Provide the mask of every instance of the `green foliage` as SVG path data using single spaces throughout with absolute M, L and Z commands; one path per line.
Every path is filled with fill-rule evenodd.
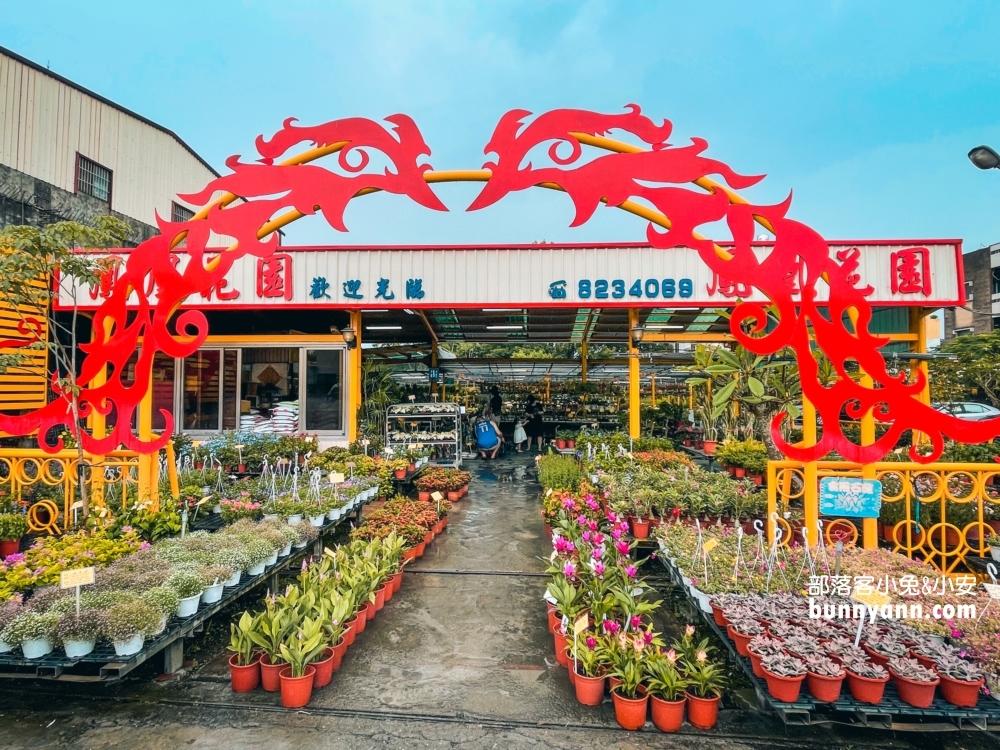
M 540 459 L 538 466 L 538 478 L 544 489 L 562 489 L 574 491 L 579 488 L 583 475 L 582 471 L 576 458 L 571 456 L 555 455 L 546 455 Z
M 740 467 L 754 473 L 762 473 L 766 471 L 768 458 L 766 446 L 760 441 L 751 438 L 747 440 L 726 439 L 716 448 L 716 457 L 719 462 L 727 466 Z
M 244 611 L 238 623 L 231 623 L 231 638 L 227 649 L 238 655 L 237 664 L 241 666 L 247 666 L 253 661 L 254 642 L 251 636 L 257 625 L 258 617 L 252 616 L 249 612 Z
M 27 516 L 21 513 L 4 513 L 0 515 L 0 540 L 17 540 L 24 536 L 28 529 Z
M 932 400 L 944 402 L 967 400 L 974 389 L 980 389 L 994 406 L 1000 406 L 1000 328 L 987 333 L 958 336 L 947 341 L 939 348 L 939 352 L 957 355 L 956 359 L 934 359 L 928 365 Z

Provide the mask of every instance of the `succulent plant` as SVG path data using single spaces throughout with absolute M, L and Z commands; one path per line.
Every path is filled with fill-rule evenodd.
M 783 645 L 780 641 L 761 635 L 757 635 L 748 643 L 748 649 L 759 656 L 770 656 L 782 654 L 784 650 Z
M 806 631 L 800 627 L 784 620 L 772 621 L 768 628 L 772 635 L 784 639 L 798 635 L 807 635 Z
M 955 659 L 959 658 L 959 650 L 947 644 L 941 644 L 931 639 L 924 637 L 913 646 L 913 651 L 924 657 L 939 663 L 944 660 Z
M 913 681 L 931 683 L 939 680 L 938 676 L 932 671 L 924 667 L 916 660 L 911 658 L 893 657 L 888 660 L 888 668 L 893 675 Z
M 844 676 L 844 669 L 828 657 L 824 655 L 812 655 L 806 657 L 805 660 L 807 671 L 818 676 L 836 678 Z
M 863 658 L 854 658 L 850 659 L 845 659 L 844 665 L 847 670 L 857 676 L 869 679 L 881 680 L 886 679 L 888 675 L 884 667 L 872 663 Z
M 786 654 L 781 654 L 763 657 L 761 663 L 762 668 L 768 672 L 780 677 L 792 678 L 804 676 L 807 670 L 804 662 L 796 658 Z
M 745 618 L 736 620 L 730 619 L 730 623 L 735 631 L 746 636 L 761 636 L 765 633 L 765 629 L 759 622 L 754 619 Z
M 756 613 L 750 607 L 741 604 L 737 605 L 727 606 L 723 608 L 723 612 L 727 620 L 731 621 L 738 620 L 755 619 Z
M 867 638 L 865 642 L 869 649 L 881 655 L 889 657 L 905 657 L 909 650 L 904 643 L 890 634 L 878 634 Z
M 794 635 L 784 639 L 784 644 L 786 649 L 802 657 L 823 655 L 823 650 L 821 645 L 817 639 L 807 635 Z
M 937 673 L 955 680 L 966 682 L 977 682 L 985 677 L 983 671 L 975 664 L 955 656 L 956 657 L 947 657 L 937 660 Z

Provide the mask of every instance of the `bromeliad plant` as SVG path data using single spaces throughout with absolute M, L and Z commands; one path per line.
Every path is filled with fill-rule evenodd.
M 648 694 L 665 701 L 674 702 L 683 698 L 685 691 L 691 683 L 678 668 L 679 655 L 672 649 L 666 653 L 656 653 L 650 656 L 646 663 L 646 684 Z
M 304 677 L 307 666 L 318 658 L 328 646 L 324 634 L 323 625 L 320 621 L 305 617 L 297 627 L 288 631 L 284 640 L 280 645 L 281 658 L 291 667 L 291 678 Z

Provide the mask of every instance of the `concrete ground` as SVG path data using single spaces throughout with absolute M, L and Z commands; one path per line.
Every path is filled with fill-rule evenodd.
M 770 714 L 726 704 L 716 731 L 703 732 L 687 727 L 678 735 L 662 735 L 649 724 L 640 734 L 618 730 L 610 704 L 591 709 L 576 703 L 563 668 L 556 667 L 542 599 L 547 545 L 539 513 L 539 491 L 530 456 L 468 465 L 475 477 L 468 497 L 455 506 L 448 529 L 405 574 L 402 590 L 358 638 L 330 686 L 316 692 L 307 710 L 292 712 L 280 708 L 278 696 L 260 691 L 238 696 L 229 690 L 226 657 L 221 651 L 229 627 L 225 621 L 188 650 L 207 656 L 176 679 L 158 683 L 152 667 L 113 687 L 25 681 L 0 685 L 0 748 L 292 748 L 638 748 L 645 747 L 732 748 L 798 747 L 975 748 L 998 746 L 993 735 L 981 732 L 899 733 L 841 727 L 785 728 Z M 684 626 L 676 604 L 665 608 L 664 628 L 672 631 Z

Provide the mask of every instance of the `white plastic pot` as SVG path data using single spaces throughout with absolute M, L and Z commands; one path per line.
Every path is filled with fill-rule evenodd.
M 21 647 L 23 655 L 25 659 L 37 659 L 45 656 L 53 650 L 53 645 L 50 639 L 36 639 L 22 642 Z
M 231 577 L 224 582 L 224 587 L 230 587 L 239 585 L 242 577 L 242 571 L 236 570 Z
M 265 561 L 248 569 L 246 572 L 249 577 L 254 577 L 263 574 L 266 566 L 266 561 Z
M 341 512 L 342 508 L 335 508 L 328 511 L 327 517 L 330 522 L 337 521 L 340 517 Z
M 301 523 L 302 519 L 302 514 L 295 514 L 288 517 L 287 521 L 288 525 L 292 526 L 296 526 Z
M 96 640 L 69 640 L 64 643 L 64 648 L 67 658 L 81 658 L 87 655 L 93 651 L 96 644 Z
M 268 521 L 278 520 L 279 515 L 275 513 L 270 513 L 265 515 L 264 513 L 263 520 Z
M 222 510 L 222 508 L 221 504 L 216 504 L 213 508 L 212 512 L 214 513 L 212 514 L 221 514 Z
M 710 604 L 710 596 L 697 589 L 693 589 L 692 593 L 693 593 L 698 603 L 701 610 L 706 613 L 711 613 L 712 611 Z
M 141 634 L 137 634 L 130 639 L 125 641 L 116 641 L 114 645 L 117 656 L 130 656 L 135 654 L 142 650 L 144 643 L 144 636 Z
M 268 558 L 265 562 L 265 566 L 268 567 L 272 566 L 276 564 L 278 559 L 278 551 L 274 551 Z
M 301 549 L 307 546 L 308 542 L 309 541 L 300 541 L 302 542 L 298 542 L 294 543 L 294 548 L 297 549 Z
M 310 516 L 309 520 L 311 525 L 318 528 L 323 526 L 326 520 L 326 514 L 321 514 L 316 516 Z
M 186 618 L 194 615 L 198 610 L 202 594 L 198 593 L 189 597 L 181 598 L 177 613 L 178 617 Z
M 1000 562 L 1000 547 L 990 546 L 990 552 L 991 556 L 994 561 Z
M 165 631 L 167 625 L 168 619 L 166 616 L 162 616 L 160 622 L 154 632 L 150 633 L 150 637 L 154 637 L 159 635 Z
M 288 542 L 278 553 L 278 557 L 287 557 L 291 552 L 292 546 L 292 542 Z
M 209 586 L 202 592 L 202 602 L 205 604 L 212 604 L 221 600 L 224 588 L 224 582 L 220 582 Z

